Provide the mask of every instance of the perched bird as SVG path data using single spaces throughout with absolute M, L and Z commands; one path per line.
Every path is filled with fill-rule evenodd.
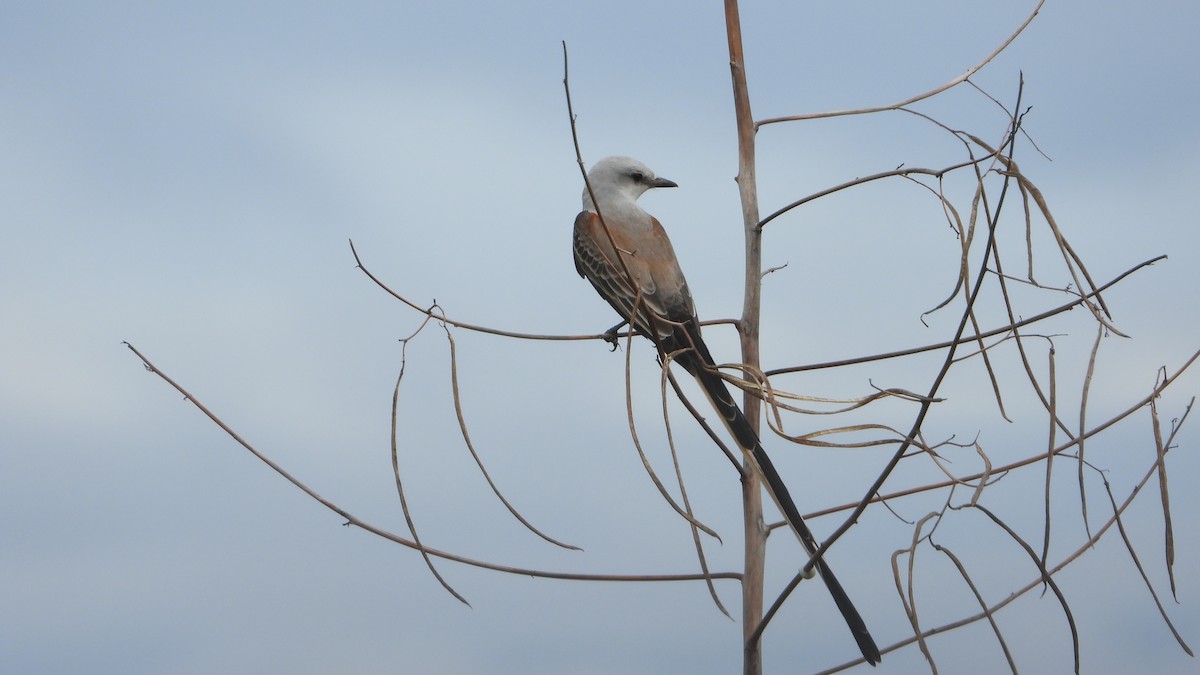
M 819 546 L 802 518 L 782 480 L 762 446 L 759 439 L 715 369 L 715 362 L 703 339 L 692 296 L 669 239 L 660 222 L 637 205 L 638 198 L 651 188 L 678 187 L 674 182 L 658 176 L 638 160 L 615 155 L 598 161 L 587 174 L 591 190 L 583 189 L 583 208 L 574 223 L 573 249 L 576 268 L 623 319 L 656 343 L 661 355 L 673 354 L 673 359 L 696 379 L 732 436 L 757 468 L 770 494 L 810 556 Z M 865 659 L 873 665 L 882 659 L 864 621 L 823 558 L 815 566 L 847 623 Z

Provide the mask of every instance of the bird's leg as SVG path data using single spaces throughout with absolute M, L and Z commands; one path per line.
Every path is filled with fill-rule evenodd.
M 621 322 L 615 325 L 603 333 L 603 339 L 613 347 L 610 351 L 615 351 L 619 345 L 617 333 L 620 329 L 628 324 L 628 320 L 622 320 Z

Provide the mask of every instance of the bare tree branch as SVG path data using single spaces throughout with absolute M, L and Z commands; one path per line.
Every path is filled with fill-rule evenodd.
M 1002 43 L 979 62 L 957 77 L 931 90 L 889 105 L 780 117 L 764 119 L 756 123 L 756 129 L 766 125 L 784 122 L 817 119 L 841 116 L 867 114 L 894 110 L 937 95 L 967 81 L 973 75 L 984 67 L 1007 48 L 1032 22 L 1042 8 L 1045 0 L 1039 0 L 1034 9 L 1017 29 Z

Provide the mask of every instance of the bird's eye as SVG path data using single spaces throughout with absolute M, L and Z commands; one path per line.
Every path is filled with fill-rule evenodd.
M 645 174 L 639 171 L 635 171 L 631 174 L 631 178 L 636 182 L 642 182 L 646 179 Z

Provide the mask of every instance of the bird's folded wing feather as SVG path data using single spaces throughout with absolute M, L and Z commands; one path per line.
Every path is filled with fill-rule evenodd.
M 639 289 L 641 293 L 640 315 L 635 322 L 642 331 L 648 330 L 649 318 L 680 322 L 695 319 L 695 310 L 691 295 L 668 238 L 658 222 L 651 218 L 650 227 L 634 230 L 610 221 L 607 231 L 596 213 L 585 211 L 576 216 L 574 233 L 574 254 L 577 271 L 591 282 L 600 294 L 624 317 L 628 320 Z M 656 330 L 660 335 L 671 330 L 661 324 Z M 631 275 L 637 290 L 628 282 Z M 618 249 L 623 265 L 618 262 Z

